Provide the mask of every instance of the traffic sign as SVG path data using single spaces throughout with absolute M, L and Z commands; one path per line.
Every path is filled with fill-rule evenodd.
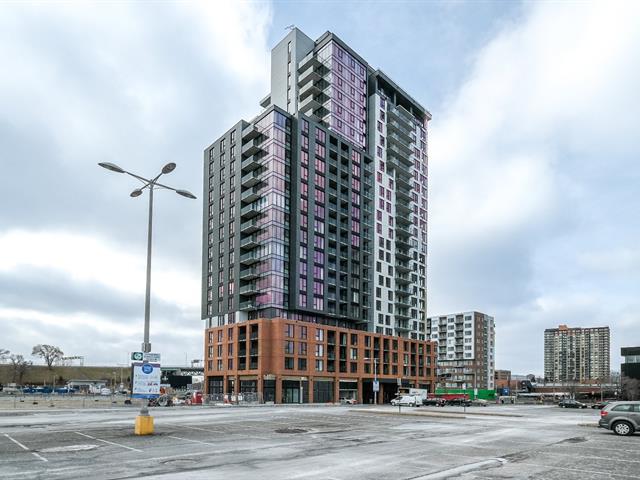
M 131 355 L 131 360 L 134 361 L 142 361 L 144 357 L 144 353 L 142 352 L 132 352 Z
M 379 380 L 378 382 L 377 380 L 373 382 L 373 391 L 375 392 L 379 392 Z
M 155 353 L 147 352 L 149 353 L 144 353 L 143 361 L 153 363 L 160 363 L 161 359 L 161 354 L 159 353 Z
M 131 352 L 131 360 L 135 362 L 142 362 L 159 363 L 161 360 L 161 354 L 159 353 L 146 352 L 136 352 Z

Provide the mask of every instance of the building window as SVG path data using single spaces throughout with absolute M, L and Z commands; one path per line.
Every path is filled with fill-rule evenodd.
M 285 357 L 284 362 L 284 368 L 287 370 L 293 370 L 294 368 L 294 358 L 292 357 Z
M 316 341 L 324 341 L 324 330 L 322 329 L 316 329 L 316 335 L 315 337 Z
M 317 359 L 315 363 L 316 367 L 316 371 L 320 372 L 324 371 L 324 364 L 323 360 L 319 359 Z
M 315 349 L 315 355 L 316 357 L 320 357 L 324 356 L 324 346 L 321 344 L 316 344 Z
M 293 338 L 294 336 L 294 325 L 290 324 L 285 324 L 284 333 L 285 337 L 288 338 Z
M 284 353 L 286 354 L 293 355 L 294 353 L 294 342 L 292 341 L 285 341 L 284 344 Z

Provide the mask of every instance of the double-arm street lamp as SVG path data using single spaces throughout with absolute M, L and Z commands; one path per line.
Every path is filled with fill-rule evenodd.
M 170 174 L 176 167 L 176 163 L 169 163 L 164 166 L 159 174 L 150 179 L 145 178 L 125 170 L 113 163 L 103 162 L 98 165 L 113 172 L 126 174 L 133 177 L 142 182 L 143 186 L 132 191 L 130 197 L 136 197 L 141 196 L 145 189 L 149 190 L 148 236 L 147 241 L 146 287 L 145 308 L 144 339 L 142 345 L 142 351 L 146 353 L 151 352 L 151 345 L 149 341 L 150 305 L 151 256 L 152 246 L 152 228 L 153 206 L 153 197 L 154 189 L 164 189 L 171 190 L 182 196 L 192 199 L 196 199 L 196 196 L 186 190 L 176 189 L 158 182 L 159 178 L 164 174 Z

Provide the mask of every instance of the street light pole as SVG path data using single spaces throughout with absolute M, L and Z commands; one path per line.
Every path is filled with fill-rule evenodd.
M 151 344 L 149 340 L 150 321 L 151 265 L 152 243 L 153 199 L 154 188 L 161 188 L 173 191 L 182 196 L 192 199 L 198 198 L 187 190 L 176 189 L 172 187 L 159 183 L 158 180 L 162 175 L 171 173 L 176 167 L 176 163 L 167 163 L 162 169 L 160 173 L 151 179 L 146 178 L 125 170 L 115 164 L 107 162 L 101 162 L 98 165 L 113 172 L 126 174 L 135 178 L 143 183 L 142 187 L 131 192 L 130 196 L 135 198 L 141 195 L 145 189 L 149 189 L 148 233 L 147 244 L 146 282 L 145 297 L 144 327 L 142 349 L 145 354 L 151 352 Z M 153 433 L 153 420 L 148 414 L 148 410 L 143 401 L 140 413 L 136 420 L 136 433 L 141 435 Z
M 146 283 L 145 302 L 145 310 L 144 333 L 142 347 L 143 352 L 148 353 L 152 350 L 149 340 L 150 312 L 150 298 L 152 239 L 153 199 L 154 188 L 161 188 L 171 190 L 182 196 L 192 199 L 198 198 L 188 191 L 174 188 L 157 182 L 162 175 L 171 173 L 176 167 L 176 163 L 169 163 L 164 166 L 159 174 L 152 179 L 148 179 L 127 171 L 112 163 L 106 162 L 97 164 L 104 168 L 117 173 L 124 173 L 137 179 L 143 183 L 142 187 L 131 192 L 130 196 L 135 198 L 141 195 L 147 187 L 149 191 L 148 231 L 147 246 Z
M 151 267 L 152 239 L 153 199 L 153 185 L 151 185 L 149 189 L 149 202 L 148 225 L 147 252 L 146 277 L 145 309 L 144 330 L 144 338 L 142 346 L 142 351 L 146 353 L 151 352 L 151 345 L 149 341 L 150 315 Z

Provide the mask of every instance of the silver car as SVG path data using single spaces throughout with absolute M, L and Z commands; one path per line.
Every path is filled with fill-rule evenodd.
M 601 411 L 601 417 L 599 423 L 599 427 L 611 430 L 618 435 L 631 435 L 636 431 L 640 431 L 640 401 L 618 401 L 607 404 Z

